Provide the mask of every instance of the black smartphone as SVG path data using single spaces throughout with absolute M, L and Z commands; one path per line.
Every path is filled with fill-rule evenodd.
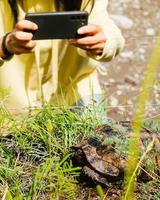
M 25 17 L 25 19 L 33 22 L 37 24 L 39 28 L 35 31 L 27 30 L 26 29 L 23 31 L 32 32 L 33 34 L 33 38 L 34 40 L 53 39 L 67 39 L 83 37 L 83 35 L 78 35 L 77 33 L 77 29 L 83 26 L 88 24 L 88 12 L 84 11 L 68 11 L 64 12 L 59 12 L 31 13 L 27 13 Z

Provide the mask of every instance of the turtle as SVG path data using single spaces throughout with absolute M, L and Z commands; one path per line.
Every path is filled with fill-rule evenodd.
M 127 162 L 127 149 L 124 154 L 125 145 L 127 145 L 132 132 L 131 125 L 131 121 L 122 121 L 115 124 L 114 127 L 110 124 L 106 124 L 100 127 L 95 129 L 95 133 L 99 137 L 87 137 L 77 144 L 72 147 L 73 151 L 73 164 L 76 165 L 81 166 L 82 169 L 81 174 L 82 179 L 85 179 L 88 183 L 97 184 L 101 184 L 102 186 L 109 187 L 119 184 L 120 186 L 123 182 Z M 156 135 L 150 131 L 151 130 L 143 126 L 141 133 L 141 149 L 144 151 L 149 141 Z M 155 149 L 158 149 L 154 155 L 155 163 L 159 166 L 155 168 L 160 170 L 160 149 L 156 148 L 160 145 L 160 138 L 156 136 L 154 147 L 154 150 L 149 152 L 150 156 L 153 160 L 153 151 L 155 152 Z M 147 159 L 143 163 L 142 168 L 144 169 L 139 172 L 138 177 L 139 180 L 148 181 L 152 178 L 147 174 L 152 173 L 146 167 Z M 146 170 L 149 173 L 145 173 Z
M 82 167 L 82 170 L 81 177 L 88 177 L 88 181 L 91 183 L 96 184 L 100 184 L 104 186 L 111 186 L 111 183 L 115 183 L 115 184 L 123 179 L 124 173 L 124 167 L 125 161 L 122 156 L 118 153 L 112 145 L 108 146 L 103 145 L 101 141 L 94 137 L 88 137 L 90 138 L 85 138 L 84 140 L 73 147 L 74 150 L 73 163 Z

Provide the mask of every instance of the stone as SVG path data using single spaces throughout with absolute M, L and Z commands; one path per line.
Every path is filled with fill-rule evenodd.
M 110 17 L 117 25 L 118 26 L 123 29 L 128 29 L 132 28 L 133 24 L 133 21 L 129 18 L 125 16 L 121 15 L 117 15 L 111 14 Z

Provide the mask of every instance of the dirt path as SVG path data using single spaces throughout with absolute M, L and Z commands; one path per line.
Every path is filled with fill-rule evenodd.
M 137 97 L 139 93 L 140 84 L 150 56 L 151 50 L 153 49 L 158 32 L 160 32 L 160 11 L 159 13 L 160 1 L 158 0 L 149 0 L 145 1 L 141 0 L 118 0 L 109 0 L 109 12 L 111 16 L 116 22 L 120 27 L 125 37 L 126 41 L 125 47 L 121 54 L 115 60 L 108 64 L 108 73 L 101 77 L 101 82 L 107 94 L 108 106 L 108 115 L 115 119 L 131 119 Z M 153 117 L 160 114 L 160 69 L 157 75 L 157 84 L 154 85 L 152 92 L 152 99 L 148 105 L 148 112 L 147 117 Z

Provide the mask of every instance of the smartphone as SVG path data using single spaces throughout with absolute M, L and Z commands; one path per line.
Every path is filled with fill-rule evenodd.
M 27 30 L 29 29 L 23 31 L 32 32 L 33 34 L 33 38 L 34 40 L 53 39 L 67 39 L 83 37 L 83 35 L 78 35 L 77 30 L 79 28 L 83 26 L 88 24 L 88 12 L 84 11 L 68 11 L 64 12 L 55 12 L 35 13 L 27 13 L 25 17 L 25 19 L 33 22 L 37 24 L 39 28 L 35 31 Z

